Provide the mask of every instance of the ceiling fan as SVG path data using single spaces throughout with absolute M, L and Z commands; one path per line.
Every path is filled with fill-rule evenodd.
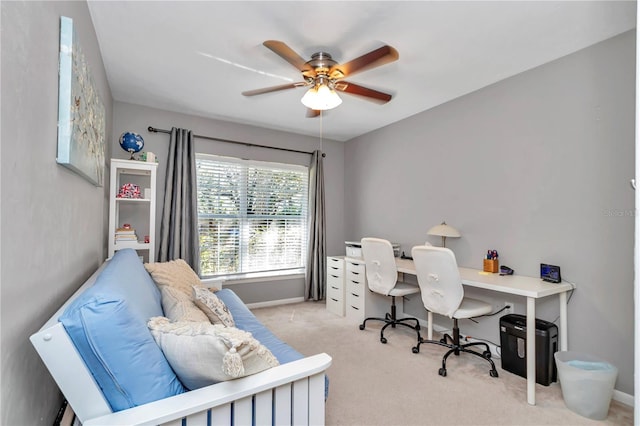
M 308 109 L 307 116 L 312 117 L 318 116 L 321 110 L 331 109 L 339 105 L 342 101 L 335 91 L 362 97 L 367 100 L 381 104 L 391 101 L 392 95 L 343 80 L 345 77 L 398 60 L 399 54 L 393 47 L 385 45 L 343 64 L 339 64 L 326 52 L 318 52 L 313 54 L 310 60 L 306 61 L 282 41 L 268 40 L 262 44 L 291 64 L 302 73 L 303 81 L 242 92 L 243 96 L 251 96 L 300 87 L 310 87 L 301 100 Z

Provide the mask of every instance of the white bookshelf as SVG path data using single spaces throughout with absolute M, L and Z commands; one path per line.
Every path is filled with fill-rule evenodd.
M 157 163 L 129 160 L 111 159 L 110 174 L 109 207 L 108 256 L 112 257 L 117 250 L 128 248 L 134 248 L 147 262 L 155 262 L 156 187 Z M 135 230 L 137 235 L 137 241 L 116 241 L 116 229 L 128 222 Z M 118 194 L 121 186 L 127 183 L 132 183 L 139 186 L 142 198 L 119 198 Z M 144 242 L 144 236 L 149 236 L 149 243 Z M 145 189 L 149 190 L 147 195 L 145 198 Z

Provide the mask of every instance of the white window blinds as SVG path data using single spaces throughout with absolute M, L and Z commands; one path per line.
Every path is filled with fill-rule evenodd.
M 197 178 L 199 234 L 200 244 L 200 267 L 202 276 L 223 275 L 300 268 L 304 267 L 306 256 L 307 234 L 308 168 L 301 166 L 251 161 L 202 154 L 196 156 Z

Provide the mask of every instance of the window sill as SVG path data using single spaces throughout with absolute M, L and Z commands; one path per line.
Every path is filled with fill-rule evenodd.
M 228 275 L 222 275 L 213 277 L 203 278 L 202 281 L 204 285 L 216 285 L 217 282 L 219 286 L 228 286 L 236 284 L 256 282 L 275 281 L 285 279 L 297 279 L 305 277 L 305 270 L 302 268 L 292 270 L 261 272 L 240 274 Z

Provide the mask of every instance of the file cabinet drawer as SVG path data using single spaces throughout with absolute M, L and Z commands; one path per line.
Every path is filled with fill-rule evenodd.
M 341 274 L 341 276 L 344 269 L 344 261 L 342 258 L 336 257 L 328 257 L 327 260 L 327 273 Z
M 343 285 L 339 285 L 331 284 L 329 281 L 327 287 L 326 291 L 327 293 L 327 298 L 333 297 L 334 298 L 341 301 L 344 299 L 344 290 L 342 286 Z
M 364 319 L 364 315 L 365 311 L 364 306 L 364 297 L 360 295 L 356 295 L 352 293 L 347 293 L 346 298 L 346 306 L 345 304 L 346 317 L 350 320 L 356 322 L 362 322 Z
M 351 305 L 358 308 L 363 308 L 364 306 L 364 298 L 362 294 L 352 292 L 348 292 L 346 295 L 346 300 L 348 305 Z
M 355 275 L 365 276 L 365 264 L 363 263 L 348 261 L 346 261 L 346 269 L 348 274 L 351 273 Z
M 352 280 L 348 280 L 346 283 L 346 293 L 349 294 L 349 293 L 354 294 L 358 296 L 362 296 L 364 293 L 364 283 L 363 283 L 359 281 Z
M 327 288 L 331 287 L 332 286 L 341 289 L 344 287 L 344 279 L 342 275 L 339 275 L 327 274 Z
M 326 300 L 326 308 L 328 311 L 340 316 L 345 316 L 344 307 L 344 299 L 339 299 L 335 297 L 328 293 Z
M 331 312 L 338 315 L 343 316 L 345 315 L 345 284 L 344 279 L 345 273 L 344 258 L 340 256 L 329 256 L 326 260 L 326 309 Z

